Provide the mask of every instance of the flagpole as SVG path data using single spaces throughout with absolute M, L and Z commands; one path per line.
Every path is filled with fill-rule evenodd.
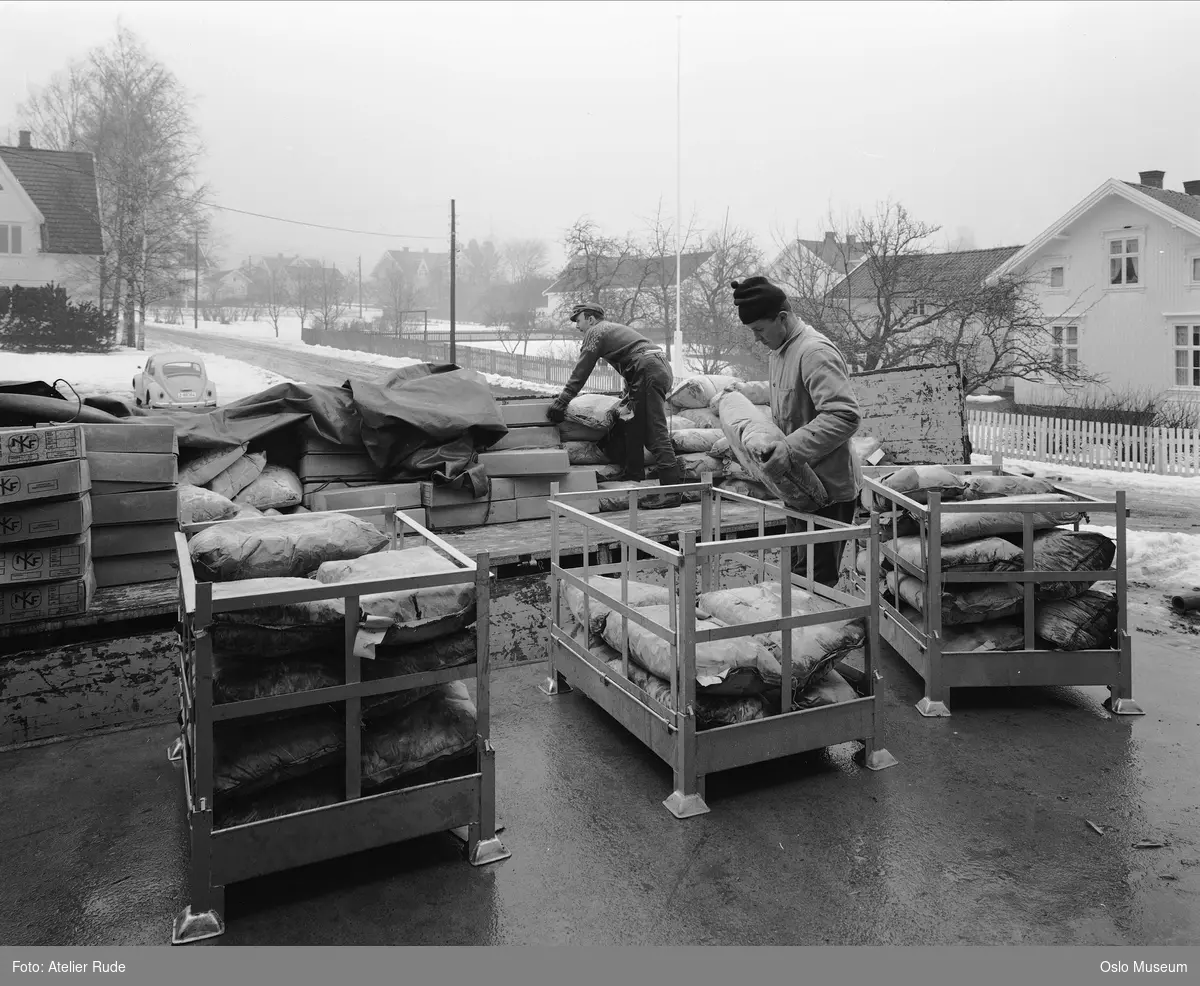
M 676 251 L 676 300 L 675 327 L 673 351 L 673 374 L 677 380 L 685 374 L 685 364 L 681 320 L 681 226 L 682 222 L 681 175 L 681 29 L 682 15 L 677 15 L 677 173 L 676 177 L 677 193 L 677 205 L 675 229 Z

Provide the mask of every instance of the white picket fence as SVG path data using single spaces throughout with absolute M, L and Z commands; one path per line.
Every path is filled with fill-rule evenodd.
M 981 454 L 1001 453 L 1003 457 L 1128 472 L 1149 472 L 1163 475 L 1186 476 L 1200 475 L 1200 429 L 1153 428 L 975 410 L 968 410 L 968 426 L 973 452 Z

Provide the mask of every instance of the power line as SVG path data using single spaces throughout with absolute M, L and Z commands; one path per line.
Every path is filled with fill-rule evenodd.
M 440 240 L 446 239 L 444 235 L 435 236 L 403 233 L 391 233 L 351 229 L 268 215 L 209 202 L 201 202 L 202 207 L 280 222 L 332 231 L 397 239 Z M 52 161 L 44 162 L 60 171 L 80 175 L 118 187 L 131 188 L 129 184 L 118 179 L 101 175 L 95 172 L 90 175 L 82 170 L 70 168 Z M 181 201 L 190 201 L 187 197 L 170 193 L 163 193 L 163 197 Z

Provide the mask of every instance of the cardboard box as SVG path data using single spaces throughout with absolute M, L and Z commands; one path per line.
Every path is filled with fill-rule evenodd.
M 428 521 L 426 526 L 433 530 L 455 527 L 464 527 L 508 523 L 517 521 L 516 500 L 500 500 L 489 503 L 481 502 L 431 508 L 426 511 Z
M 93 563 L 96 587 L 100 588 L 160 581 L 177 578 L 179 570 L 178 556 L 175 551 L 143 554 L 128 554 L 96 559 Z
M 0 429 L 0 470 L 45 463 L 83 459 L 85 452 L 84 435 L 79 425 L 48 425 L 44 426 Z
M 491 501 L 511 500 L 515 498 L 515 480 L 495 478 L 490 481 L 490 494 L 480 498 L 474 497 L 470 489 L 453 489 L 431 483 L 421 483 L 421 501 L 424 506 L 432 508 L 464 504 L 476 504 Z
M 91 567 L 82 578 L 59 582 L 0 587 L 0 625 L 57 619 L 81 615 L 87 612 L 97 587 Z
M 93 495 L 105 496 L 121 494 L 140 493 L 145 493 L 157 491 L 171 491 L 175 488 L 174 484 L 166 483 L 142 482 L 124 482 L 112 481 L 110 482 L 94 482 L 91 487 Z
M 533 475 L 557 475 L 565 473 L 571 468 L 567 452 L 561 449 L 535 449 L 524 451 L 504 451 L 479 453 L 478 459 L 491 477 L 515 477 Z
M 101 482 L 151 484 L 162 486 L 176 484 L 178 480 L 177 456 L 171 454 L 132 452 L 98 452 L 89 450 L 87 457 L 93 484 Z
M 89 530 L 93 522 L 93 506 L 91 498 L 87 494 L 73 498 L 53 501 L 38 501 L 17 505 L 6 506 L 0 505 L 0 545 L 61 538 L 79 535 Z
M 47 463 L 0 471 L 0 512 L 11 504 L 43 499 L 75 496 L 89 491 L 91 486 L 89 465 L 86 459 Z
M 502 419 L 508 428 L 548 424 L 546 412 L 554 402 L 554 398 L 540 398 L 499 403 Z
M 557 482 L 561 493 L 598 490 L 595 470 L 580 468 L 558 475 L 520 478 L 513 480 L 516 498 L 535 497 L 549 497 L 551 493 L 551 484 Z
M 173 489 L 102 494 L 94 490 L 90 498 L 94 525 L 100 527 L 171 521 L 177 522 L 179 515 L 178 489 Z
M 95 452 L 125 452 L 171 454 L 178 455 L 178 441 L 175 429 L 172 425 L 130 423 L 126 424 L 83 424 L 82 428 L 88 454 Z
M 550 500 L 544 497 L 526 497 L 515 500 L 517 511 L 517 520 L 521 521 L 543 519 L 551 517 Z M 582 497 L 567 502 L 569 506 L 589 514 L 600 513 L 599 498 Z
M 374 479 L 377 484 L 380 478 L 378 469 L 367 454 L 323 454 L 307 454 L 300 457 L 297 472 L 299 477 L 305 481 L 324 478 L 334 480 L 354 478 Z
M 562 440 L 558 428 L 551 426 L 543 427 L 522 427 L 512 429 L 489 448 L 491 452 L 522 448 L 558 448 L 562 446 Z
M 91 530 L 91 552 L 94 559 L 130 554 L 143 554 L 175 550 L 175 535 L 179 528 L 178 522 L 163 522 L 164 523 L 128 524 L 105 527 L 93 526 Z
M 36 541 L 23 544 L 13 544 L 0 548 L 0 585 L 61 581 L 80 578 L 86 573 L 91 556 L 91 537 L 87 532 L 65 541 Z
M 395 506 L 399 509 L 418 507 L 422 506 L 421 483 L 408 484 L 384 484 L 337 489 L 327 489 L 312 493 L 312 510 L 317 511 L 350 509 L 373 506 L 384 506 L 389 495 L 395 495 Z
M 315 454 L 338 454 L 365 455 L 366 451 L 361 442 L 352 444 L 343 444 L 327 441 L 319 437 L 306 434 L 301 434 L 300 439 L 300 450 L 302 455 Z

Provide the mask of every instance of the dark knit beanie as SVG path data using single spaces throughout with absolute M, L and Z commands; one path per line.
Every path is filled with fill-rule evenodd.
M 740 281 L 731 282 L 734 303 L 738 308 L 739 317 L 743 325 L 747 325 L 764 318 L 773 318 L 783 311 L 791 311 L 791 306 L 784 291 L 763 276 L 752 276 Z

